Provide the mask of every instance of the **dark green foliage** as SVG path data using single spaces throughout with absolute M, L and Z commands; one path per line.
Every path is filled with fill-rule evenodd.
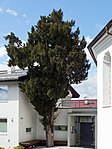
M 22 69 L 28 68 L 27 79 L 19 85 L 22 91 L 22 92 L 26 93 L 30 101 L 38 112 L 43 118 L 42 122 L 45 127 L 48 124 L 52 114 L 52 112 L 56 110 L 56 104 L 58 99 L 66 97 L 68 93 L 68 88 L 69 84 L 74 83 L 78 84 L 87 78 L 90 65 L 86 58 L 86 54 L 84 50 L 86 46 L 86 42 L 84 38 L 80 39 L 79 37 L 80 31 L 77 27 L 76 31 L 72 31 L 73 26 L 74 28 L 75 22 L 73 21 L 63 21 L 63 13 L 61 10 L 57 11 L 53 10 L 53 12 L 47 16 L 41 16 L 36 26 L 32 26 L 31 31 L 32 32 L 28 32 L 28 39 L 26 43 L 27 44 L 23 44 L 21 40 L 12 33 L 4 38 L 9 41 L 8 45 L 6 47 L 8 54 L 9 58 L 9 66 L 13 65 L 13 66 L 17 65 Z
M 22 146 L 17 146 L 12 149 L 24 149 L 24 147 Z

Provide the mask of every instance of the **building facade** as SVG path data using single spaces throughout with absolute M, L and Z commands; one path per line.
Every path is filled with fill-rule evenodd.
M 112 113 L 112 21 L 111 19 L 108 23 L 94 39 L 89 45 L 88 48 L 91 55 L 93 59 L 97 66 L 97 87 L 98 111 L 98 143 L 97 148 L 100 149 L 110 148 L 112 147 L 111 134 L 112 118 L 111 119 Z
M 26 73 L 21 71 L 15 72 L 8 73 L 5 71 L 0 71 L 0 146 L 2 146 L 7 149 L 11 147 L 11 148 L 19 144 L 20 141 L 30 140 L 31 139 L 35 139 L 36 135 L 37 134 L 33 133 L 28 134 L 28 129 L 32 128 L 35 133 L 36 129 L 36 122 L 37 114 L 35 110 L 34 110 L 32 106 L 28 101 L 25 96 L 22 92 L 20 92 L 18 85 L 18 76 L 24 75 Z
M 18 85 L 20 77 L 26 75 L 26 71 L 16 70 L 13 69 L 10 73 L 6 71 L 0 71 L 0 146 L 2 146 L 5 148 L 12 148 L 15 146 L 19 145 L 19 143 L 31 140 L 45 140 L 45 132 L 43 127 L 39 120 L 41 118 L 30 103 L 27 98 L 26 95 L 21 92 Z M 66 144 L 64 145 L 73 146 L 96 146 L 96 133 L 97 129 L 96 120 L 97 106 L 96 99 L 92 100 L 87 99 L 85 100 L 78 99 L 70 100 L 74 97 L 79 97 L 79 95 L 71 86 L 69 89 L 69 95 L 64 99 L 60 99 L 58 102 L 60 103 L 60 107 L 57 113 L 55 113 L 59 115 L 58 116 L 54 123 L 54 140 Z

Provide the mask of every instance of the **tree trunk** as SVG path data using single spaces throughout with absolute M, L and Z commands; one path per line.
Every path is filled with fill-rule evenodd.
M 46 146 L 49 147 L 53 147 L 54 145 L 54 110 L 53 108 L 51 115 L 52 116 L 49 116 L 48 120 L 49 118 L 49 123 L 46 127 Z

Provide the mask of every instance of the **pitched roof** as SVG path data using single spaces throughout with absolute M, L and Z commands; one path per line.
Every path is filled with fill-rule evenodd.
M 80 95 L 70 84 L 69 86 L 69 90 L 70 90 L 72 94 L 72 98 L 79 98 L 80 96 Z
M 105 33 L 109 33 L 108 34 L 110 33 L 108 32 L 110 28 L 111 26 L 112 28 L 112 20 L 110 20 L 107 24 L 99 33 L 87 47 L 96 65 L 97 65 L 97 61 L 93 51 L 92 48 L 101 38 Z

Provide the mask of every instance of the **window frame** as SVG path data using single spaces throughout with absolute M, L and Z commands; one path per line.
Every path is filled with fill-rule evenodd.
M 8 101 L 8 85 L 0 85 L 0 88 L 3 88 L 4 92 L 6 90 L 7 94 L 6 93 L 6 98 L 2 99 L 0 97 L 0 103 L 7 103 Z M 0 95 L 1 97 L 3 93 L 1 93 Z M 5 88 L 6 88 L 6 89 L 5 89 Z
M 68 126 L 66 125 L 54 125 L 54 131 L 68 131 Z
M 4 117 L 0 117 L 0 120 L 6 120 L 6 131 L 0 131 L 0 135 L 3 134 L 7 134 L 8 130 L 8 118 Z M 1 122 L 0 121 L 0 123 L 1 123 Z M 4 123 L 5 123 L 5 122 L 4 121 Z
M 33 133 L 33 128 L 31 127 L 26 127 L 26 134 L 27 133 Z M 27 131 L 29 129 L 31 129 L 31 131 Z

